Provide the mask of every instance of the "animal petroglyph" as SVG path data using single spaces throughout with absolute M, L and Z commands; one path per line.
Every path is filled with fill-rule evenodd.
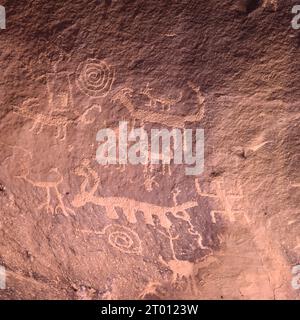
M 57 168 L 54 168 L 49 171 L 55 174 L 56 178 L 54 181 L 36 181 L 32 180 L 29 176 L 29 172 L 23 175 L 18 176 L 18 178 L 22 179 L 30 184 L 35 187 L 45 189 L 46 191 L 46 202 L 42 204 L 37 208 L 40 210 L 46 208 L 47 213 L 49 212 L 53 214 L 58 214 L 60 209 L 65 216 L 69 216 L 69 213 L 75 216 L 75 212 L 71 209 L 65 206 L 63 201 L 63 197 L 58 188 L 58 187 L 63 181 L 63 176 L 59 172 Z M 56 198 L 58 203 L 55 207 L 51 203 L 51 189 L 54 194 L 54 198 Z
M 135 224 L 137 223 L 136 213 L 140 212 L 143 213 L 145 224 L 151 225 L 157 228 L 156 219 L 157 216 L 160 226 L 167 230 L 167 234 L 163 233 L 165 236 L 170 237 L 170 231 L 172 226 L 172 222 L 168 216 L 168 213 L 181 220 L 186 222 L 189 227 L 189 233 L 197 237 L 199 245 L 202 249 L 208 249 L 202 245 L 202 237 L 199 232 L 197 232 L 191 222 L 191 218 L 187 210 L 198 207 L 198 203 L 195 201 L 191 201 L 171 207 L 165 206 L 160 206 L 124 197 L 102 197 L 94 195 L 96 192 L 100 183 L 100 180 L 95 171 L 91 169 L 88 163 L 86 159 L 81 166 L 75 169 L 76 174 L 85 178 L 80 187 L 80 193 L 75 196 L 72 202 L 72 206 L 76 208 L 82 207 L 88 203 L 103 207 L 105 208 L 108 218 L 115 220 L 120 218 L 116 210 L 118 208 L 122 209 L 123 213 L 126 217 L 128 222 Z M 90 189 L 90 191 L 87 190 L 90 178 L 94 181 L 93 185 Z
M 115 75 L 114 69 L 110 66 L 104 61 L 102 61 L 95 59 L 89 59 L 85 62 L 83 62 L 78 66 L 77 73 L 77 80 L 76 82 L 79 89 L 85 94 L 91 97 L 104 97 L 108 94 L 111 89 L 112 85 L 114 81 Z
M 188 285 L 184 288 L 181 288 L 186 292 L 189 288 L 192 294 L 196 294 L 198 289 L 199 284 L 202 280 L 197 277 L 197 274 L 200 268 L 209 268 L 211 264 L 218 262 L 217 258 L 211 255 L 207 255 L 204 260 L 194 262 L 182 261 L 177 259 L 173 259 L 166 261 L 159 255 L 159 262 L 168 269 L 172 272 L 171 285 L 167 283 L 155 281 L 156 282 L 150 281 L 140 295 L 140 299 L 145 299 L 149 295 L 158 297 L 163 298 L 169 294 L 170 289 L 173 291 L 178 291 L 178 284 L 184 281 Z
M 156 226 L 153 218 L 154 214 L 158 216 L 162 227 L 169 229 L 171 226 L 171 221 L 167 218 L 166 213 L 172 213 L 176 217 L 189 221 L 187 210 L 198 206 L 197 202 L 190 201 L 174 207 L 164 207 L 151 204 L 144 202 L 136 201 L 136 200 L 123 197 L 98 197 L 93 194 L 93 192 L 88 192 L 86 191 L 82 193 L 77 195 L 72 202 L 72 205 L 77 208 L 83 206 L 88 203 L 91 203 L 96 205 L 105 207 L 107 215 L 110 219 L 118 219 L 119 217 L 117 213 L 116 208 L 122 208 L 124 214 L 129 222 L 134 224 L 137 223 L 136 217 L 136 213 L 143 212 L 146 224 L 150 224 Z M 96 184 L 92 190 L 97 190 L 98 186 Z
M 197 192 L 200 196 L 214 199 L 219 200 L 220 204 L 223 206 L 223 210 L 212 210 L 210 214 L 211 214 L 212 222 L 216 224 L 216 213 L 223 214 L 228 218 L 230 222 L 235 222 L 235 216 L 234 214 L 240 211 L 232 209 L 236 200 L 243 198 L 242 192 L 240 186 L 238 186 L 238 194 L 230 194 L 226 192 L 224 180 L 222 179 L 218 179 L 212 183 L 215 193 L 206 193 L 202 191 L 199 181 L 199 179 L 195 179 L 195 184 Z
M 142 254 L 142 249 L 141 242 L 138 234 L 131 229 L 127 227 L 120 225 L 116 224 L 112 224 L 107 226 L 101 231 L 81 230 L 81 232 L 91 234 L 100 235 L 106 237 L 109 244 L 120 251 L 129 254 Z
M 177 259 L 171 260 L 167 262 L 160 257 L 160 262 L 170 269 L 172 271 L 173 275 L 173 282 L 180 280 L 185 277 L 188 280 L 193 280 L 194 265 L 195 264 L 188 261 L 182 261 Z
M 205 103 L 205 98 L 198 88 L 191 83 L 188 83 L 189 87 L 197 94 L 198 108 L 199 108 L 197 113 L 193 115 L 182 116 L 171 114 L 145 110 L 135 108 L 131 100 L 133 89 L 125 88 L 121 90 L 113 97 L 113 101 L 118 101 L 127 108 L 133 119 L 137 119 L 143 122 L 157 123 L 171 127 L 184 128 L 185 124 L 191 122 L 197 122 L 201 121 L 204 116 L 205 108 L 204 101 Z
M 170 215 L 186 223 L 188 232 L 197 242 L 198 247 L 204 250 L 212 250 L 203 245 L 203 239 L 201 233 L 195 229 L 191 221 L 191 217 L 187 211 L 192 208 L 198 207 L 198 203 L 194 201 L 187 202 L 182 204 L 176 204 L 174 207 L 160 206 L 124 197 L 103 197 L 95 195 L 100 184 L 100 179 L 97 174 L 90 166 L 88 160 L 84 160 L 81 165 L 75 169 L 75 174 L 84 178 L 80 188 L 80 193 L 75 196 L 72 202 L 72 206 L 76 208 L 82 207 L 89 203 L 105 208 L 106 216 L 112 220 L 116 220 L 120 219 L 117 209 L 121 209 L 128 222 L 135 225 L 138 223 L 136 213 L 143 213 L 144 223 L 148 225 L 152 225 L 156 231 L 163 235 L 169 243 L 169 247 L 174 261 L 178 264 L 182 261 L 177 259 L 174 245 L 180 235 L 174 235 L 173 220 Z M 110 244 L 121 250 L 120 242 L 124 243 L 125 248 L 133 243 L 128 238 L 117 233 L 108 238 Z M 132 239 L 133 235 L 129 238 Z
M 152 94 L 152 90 L 149 86 L 149 84 L 148 83 L 145 89 L 141 91 L 141 93 L 149 98 L 149 104 L 145 105 L 148 106 L 152 109 L 156 109 L 158 106 L 162 106 L 162 109 L 166 111 L 170 111 L 172 106 L 181 101 L 182 97 L 182 91 L 177 98 L 167 98 L 157 97 Z
M 44 126 L 55 127 L 57 131 L 55 137 L 64 140 L 66 136 L 66 129 L 68 124 L 73 122 L 65 116 L 61 115 L 50 115 L 38 113 L 34 110 L 39 110 L 39 103 L 38 99 L 32 98 L 34 99 L 29 99 L 23 103 L 21 107 L 13 106 L 13 111 L 17 114 L 23 117 L 34 120 L 32 127 L 28 130 L 33 131 L 38 135 L 43 130 Z
M 44 128 L 44 126 L 50 127 L 54 127 L 56 129 L 56 133 L 55 137 L 63 141 L 66 137 L 67 131 L 67 126 L 71 124 L 75 123 L 79 121 L 85 124 L 90 123 L 86 118 L 89 111 L 96 109 L 101 113 L 101 106 L 97 105 L 93 105 L 88 108 L 82 115 L 78 116 L 73 119 L 68 118 L 65 114 L 43 114 L 36 111 L 39 110 L 39 103 L 38 99 L 32 98 L 27 100 L 19 107 L 14 106 L 13 111 L 18 115 L 35 121 L 32 126 L 29 130 L 34 132 L 36 134 L 40 134 Z

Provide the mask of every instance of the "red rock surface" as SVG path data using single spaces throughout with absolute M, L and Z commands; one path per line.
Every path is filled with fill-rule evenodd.
M 7 29 L 0 31 L 0 145 L 0 263 L 7 271 L 7 288 L 0 291 L 1 299 L 148 299 L 152 298 L 203 299 L 298 299 L 300 291 L 292 288 L 292 268 L 300 263 L 300 211 L 299 206 L 300 184 L 299 104 L 300 92 L 299 54 L 300 32 L 291 28 L 293 0 L 242 1 L 192 0 L 156 1 L 152 0 L 28 1 L 1 1 L 7 12 Z M 141 165 L 101 166 L 96 162 L 96 134 L 102 127 L 117 130 L 120 120 L 145 129 L 180 127 L 205 129 L 205 161 L 203 175 L 186 177 L 183 166 L 157 167 L 153 171 Z M 95 67 L 103 81 L 100 85 L 89 73 L 87 66 Z M 187 205 L 186 211 L 178 212 L 181 205 Z

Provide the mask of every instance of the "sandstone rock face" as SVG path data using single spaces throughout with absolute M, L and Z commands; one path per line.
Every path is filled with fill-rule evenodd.
M 299 50 L 300 32 L 291 28 L 293 1 L 193 0 L 156 1 L 152 0 L 14 1 L 1 1 L 6 9 L 6 30 L 0 30 L 0 120 L 0 184 L 0 265 L 6 269 L 6 289 L 0 290 L 0 299 L 11 299 L 295 299 L 299 298 L 297 266 L 300 262 L 300 170 L 299 118 L 300 80 Z M 109 128 L 118 135 L 119 121 L 127 121 L 129 128 L 143 128 L 148 134 L 153 129 L 204 129 L 205 141 L 204 172 L 197 175 L 186 175 L 185 165 L 100 164 L 96 161 L 97 133 L 100 129 Z

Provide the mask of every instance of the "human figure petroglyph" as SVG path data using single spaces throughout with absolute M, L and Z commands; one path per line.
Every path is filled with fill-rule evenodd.
M 239 211 L 233 209 L 234 201 L 243 198 L 242 192 L 240 186 L 238 186 L 238 194 L 230 194 L 226 191 L 225 186 L 224 179 L 218 179 L 212 182 L 215 193 L 206 193 L 202 191 L 200 184 L 199 179 L 195 179 L 195 185 L 197 193 L 201 196 L 215 199 L 220 201 L 221 205 L 223 206 L 223 210 L 211 210 L 211 218 L 213 223 L 216 223 L 216 213 L 223 214 L 228 218 L 230 222 L 235 222 L 235 213 L 238 213 Z
M 77 73 L 77 78 L 76 82 L 78 87 L 82 92 L 88 96 L 93 97 L 105 97 L 110 91 L 115 78 L 115 72 L 113 68 L 107 62 L 103 60 L 93 59 L 89 59 L 83 62 L 78 66 Z
M 121 225 L 115 224 L 111 224 L 104 227 L 104 229 L 100 231 L 86 230 L 80 230 L 80 232 L 87 234 L 92 234 L 106 237 L 109 244 L 113 247 L 124 253 L 131 254 L 135 254 L 142 255 L 142 248 L 141 241 L 137 233 L 131 229 L 127 227 Z
M 200 89 L 190 82 L 189 81 L 188 85 L 197 95 L 198 106 L 198 110 L 196 114 L 192 115 L 182 116 L 166 113 L 162 113 L 151 111 L 146 110 L 138 109 L 134 106 L 131 99 L 133 90 L 129 88 L 122 89 L 115 94 L 112 101 L 119 101 L 122 105 L 126 107 L 133 119 L 137 119 L 141 121 L 146 122 L 157 123 L 171 127 L 184 128 L 185 124 L 191 122 L 197 122 L 201 121 L 204 116 L 205 110 L 205 98 Z
M 65 206 L 63 199 L 63 195 L 60 192 L 58 188 L 63 181 L 63 177 L 60 173 L 57 168 L 52 168 L 49 173 L 53 173 L 56 175 L 56 179 L 53 181 L 36 181 L 32 180 L 29 176 L 29 171 L 17 177 L 31 184 L 31 185 L 35 187 L 45 189 L 46 191 L 46 202 L 42 204 L 38 207 L 38 210 L 45 208 L 47 213 L 49 212 L 53 214 L 58 214 L 60 209 L 65 216 L 69 216 L 69 213 L 75 215 L 75 211 Z M 56 198 L 58 203 L 55 207 L 51 204 L 51 190 L 54 194 L 54 198 Z
M 170 111 L 172 106 L 181 101 L 182 99 L 182 91 L 177 98 L 171 98 L 169 97 L 165 98 L 161 97 L 157 97 L 152 94 L 153 89 L 149 88 L 149 82 L 144 90 L 141 90 L 141 93 L 147 97 L 148 97 L 150 103 L 145 105 L 150 107 L 150 111 L 152 109 L 157 109 L 158 106 L 162 106 L 162 110 L 165 111 Z
M 85 124 L 90 123 L 94 121 L 86 121 L 87 114 L 93 109 L 97 109 L 100 113 L 102 110 L 101 106 L 96 104 L 92 105 L 81 115 L 77 116 L 72 119 L 66 115 L 62 114 L 53 114 L 52 112 L 49 114 L 43 114 L 36 111 L 39 109 L 39 103 L 38 99 L 32 98 L 27 100 L 19 107 L 14 106 L 13 111 L 18 115 L 29 119 L 34 120 L 33 124 L 29 131 L 32 131 L 36 134 L 40 134 L 44 128 L 44 126 L 49 127 L 53 127 L 56 129 L 56 133 L 55 137 L 61 140 L 65 140 L 67 133 L 67 127 L 71 124 L 81 122 Z

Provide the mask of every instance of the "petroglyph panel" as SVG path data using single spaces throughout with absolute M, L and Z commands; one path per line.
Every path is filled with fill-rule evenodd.
M 7 1 L 8 25 L 1 38 L 0 109 L 0 262 L 8 271 L 7 290 L 0 290 L 0 299 L 135 299 L 142 298 L 191 299 L 299 299 L 298 271 L 291 267 L 299 265 L 300 244 L 299 231 L 299 134 L 299 83 L 298 34 L 292 27 L 292 1 L 259 0 L 205 1 L 188 0 L 176 1 L 65 1 L 63 10 L 59 1 L 29 0 L 26 7 L 19 1 Z M 139 127 L 148 135 L 148 152 L 153 151 L 154 161 L 139 161 L 147 158 L 147 147 L 138 149 L 138 141 L 127 135 L 127 162 L 120 146 L 126 143 L 117 127 L 120 121 L 127 122 L 128 132 Z M 105 150 L 105 140 L 97 141 L 97 132 L 106 128 L 115 132 L 115 165 L 96 162 L 97 151 L 102 145 L 104 157 L 111 149 Z M 178 146 L 174 135 L 152 150 L 152 129 L 162 132 L 181 132 L 182 146 Z M 204 143 L 197 153 L 197 135 L 191 135 L 191 144 L 187 143 L 185 132 L 195 133 L 198 128 L 204 135 Z M 195 169 L 195 176 L 190 176 L 182 169 Z M 182 163 L 176 151 L 182 148 Z M 197 161 L 204 156 L 204 168 Z M 164 146 L 171 152 L 163 153 Z

